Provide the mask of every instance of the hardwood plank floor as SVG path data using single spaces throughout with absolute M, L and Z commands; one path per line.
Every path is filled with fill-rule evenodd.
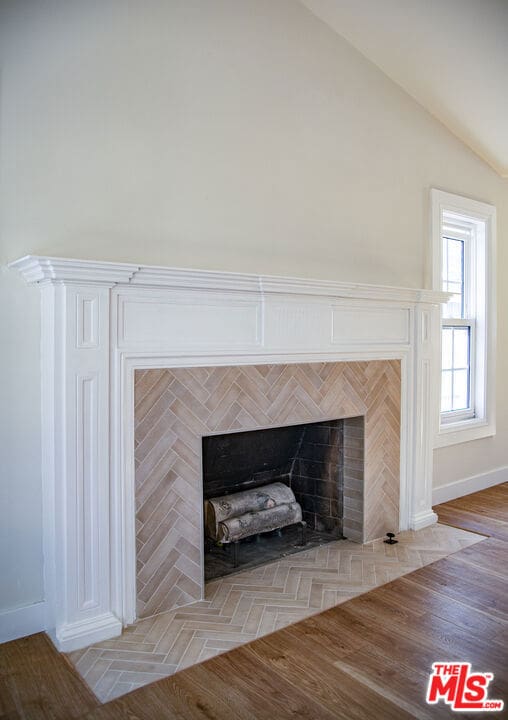
M 72 718 L 78 718 L 100 704 L 65 656 L 57 652 L 49 638 L 43 632 L 35 635 L 0 645 L 0 718 L 7 720 L 27 719 L 32 720 L 68 720 Z
M 480 533 L 508 543 L 508 510 L 506 497 L 508 482 L 483 491 L 469 495 L 435 507 L 434 510 L 438 513 L 440 522 L 474 532 Z
M 440 520 L 485 535 L 490 538 L 336 607 L 101 706 L 94 700 L 63 658 L 56 653 L 46 639 L 40 635 L 0 646 L 2 680 L 0 715 L 5 720 L 82 717 L 91 720 L 221 719 L 266 720 L 290 718 L 380 720 L 389 719 L 454 717 L 454 713 L 444 704 L 428 707 L 424 701 L 431 663 L 439 660 L 470 661 L 476 670 L 495 673 L 488 696 L 508 700 L 508 483 L 436 507 Z M 460 713 L 463 718 L 479 716 Z

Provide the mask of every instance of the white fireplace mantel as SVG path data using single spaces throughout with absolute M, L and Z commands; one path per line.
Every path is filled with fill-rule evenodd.
M 122 627 L 135 619 L 135 566 L 133 384 L 135 368 L 392 359 L 400 359 L 402 373 L 401 404 L 400 529 L 418 529 L 437 521 L 431 506 L 432 476 L 432 440 L 438 416 L 437 378 L 440 342 L 439 304 L 448 300 L 447 293 L 351 283 L 181 269 L 47 257 L 26 256 L 10 264 L 30 283 L 39 283 L 42 291 L 42 340 L 41 344 L 44 544 L 47 629 L 60 650 L 72 650 L 120 634 Z

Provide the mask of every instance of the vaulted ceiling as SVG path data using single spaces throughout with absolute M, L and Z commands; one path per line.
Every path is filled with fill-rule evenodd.
M 305 6 L 342 36 L 407 92 L 504 177 L 508 177 L 508 0 L 301 0 Z

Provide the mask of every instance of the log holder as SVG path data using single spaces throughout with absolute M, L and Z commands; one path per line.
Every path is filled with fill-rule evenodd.
M 232 552 L 233 566 L 234 568 L 238 567 L 239 563 L 239 550 L 240 540 L 236 540 L 231 543 L 232 547 Z M 304 547 L 307 543 L 307 522 L 303 520 L 298 523 L 300 525 L 301 533 L 301 547 Z

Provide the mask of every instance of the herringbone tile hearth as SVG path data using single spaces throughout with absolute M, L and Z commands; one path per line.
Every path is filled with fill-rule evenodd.
M 206 600 L 138 621 L 123 632 L 122 636 L 70 654 L 71 661 L 101 701 L 106 701 L 290 624 L 340 603 L 484 539 L 482 536 L 440 524 L 419 531 L 400 533 L 398 545 L 389 546 L 379 540 L 363 545 L 347 541 L 339 541 L 289 556 L 265 566 L 213 581 L 206 586 Z

